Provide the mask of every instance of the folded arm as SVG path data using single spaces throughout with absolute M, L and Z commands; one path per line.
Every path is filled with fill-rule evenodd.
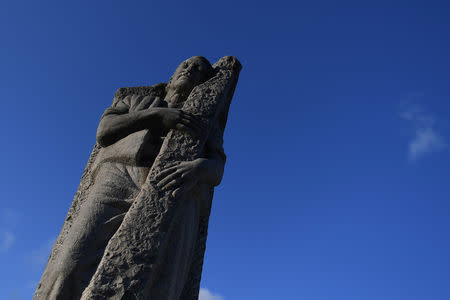
M 195 134 L 201 132 L 202 128 L 201 124 L 191 115 L 186 113 L 179 109 L 159 107 L 151 107 L 141 110 L 130 111 L 130 107 L 123 101 L 114 107 L 107 109 L 101 119 L 97 132 L 97 142 L 104 148 L 129 135 L 140 130 L 154 128 L 158 130 L 162 130 L 177 129 L 190 131 Z
M 198 184 L 206 184 L 211 186 L 215 186 L 219 185 L 222 179 L 226 157 L 223 150 L 221 137 L 213 136 L 213 138 L 209 138 L 205 146 L 205 153 L 204 157 L 196 159 L 192 161 L 184 161 L 179 163 L 160 172 L 156 178 L 159 181 L 157 185 L 163 189 L 173 189 L 172 195 L 176 197 L 187 192 Z

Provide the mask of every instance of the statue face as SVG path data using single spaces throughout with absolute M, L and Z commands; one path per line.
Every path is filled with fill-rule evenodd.
M 212 68 L 210 64 L 202 57 L 196 56 L 197 57 L 192 57 L 186 60 L 180 64 L 174 73 L 169 84 L 171 89 L 174 89 L 183 94 L 189 94 L 192 89 L 197 85 L 205 81 L 212 72 Z

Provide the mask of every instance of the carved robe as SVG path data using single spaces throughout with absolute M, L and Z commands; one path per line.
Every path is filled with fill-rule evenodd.
M 34 299 L 80 299 L 104 253 L 106 245 L 121 223 L 145 179 L 160 149 L 165 133 L 158 129 L 146 129 L 131 134 L 104 148 L 99 148 L 94 161 L 90 167 L 89 191 L 70 230 L 65 238 L 64 245 L 59 253 L 58 264 L 51 265 L 51 258 L 42 279 L 35 295 Z M 172 247 L 168 247 L 162 265 L 164 269 L 152 293 L 157 299 L 178 297 L 183 293 L 183 299 L 195 299 L 200 279 L 196 274 L 201 266 L 206 238 L 206 231 L 213 191 L 213 187 L 200 183 L 190 195 L 195 195 L 193 199 L 184 199 L 183 213 L 177 216 L 177 225 L 172 232 Z M 167 107 L 167 103 L 162 100 L 165 84 L 159 84 L 150 88 L 150 96 L 144 97 L 145 93 L 116 97 L 111 107 L 105 110 L 103 116 L 114 114 L 118 115 L 153 107 Z M 219 128 L 215 125 L 205 146 L 204 157 L 213 152 L 219 155 L 225 164 L 225 156 L 222 146 L 222 134 Z M 129 88 L 127 92 L 142 92 L 142 88 Z M 121 95 L 120 89 L 117 94 Z
M 162 158 L 178 157 L 189 160 L 212 154 L 226 162 L 221 143 L 229 107 L 241 66 L 235 57 L 224 57 L 214 64 L 215 76 L 198 88 L 194 88 L 183 108 L 194 114 L 200 112 L 209 129 L 202 137 L 202 142 L 173 131 L 164 140 L 165 150 L 159 151 L 164 134 L 152 129 L 135 132 L 107 147 L 95 145 L 79 186 L 33 299 L 78 299 L 85 288 L 83 299 L 146 299 L 197 300 L 199 290 L 213 187 L 199 183 L 184 199 L 158 198 L 145 198 L 154 182 L 154 173 L 164 165 Z M 112 106 L 104 114 L 120 114 L 139 109 L 146 109 L 151 106 L 165 106 L 164 102 L 155 98 L 165 99 L 164 83 L 149 87 L 121 88 L 116 92 Z M 148 212 L 142 219 L 141 212 L 157 208 L 159 214 L 165 221 L 162 232 L 161 222 L 148 218 Z M 169 152 L 176 143 L 184 146 L 176 148 L 178 152 Z M 104 250 L 111 235 L 115 243 L 110 243 L 106 246 L 112 253 Z M 156 232 L 161 239 L 150 240 L 154 237 Z M 131 95 L 150 96 L 146 98 Z M 132 237 L 131 244 L 126 237 Z M 170 205 L 177 208 L 171 211 Z M 121 226 L 124 215 L 126 219 Z

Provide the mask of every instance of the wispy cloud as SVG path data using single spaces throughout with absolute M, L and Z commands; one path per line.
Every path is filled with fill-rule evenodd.
M 12 232 L 8 231 L 2 231 L 4 232 L 0 232 L 0 252 L 5 252 L 9 250 L 15 241 L 15 236 Z
M 10 228 L 14 225 L 19 221 L 21 217 L 20 213 L 10 209 L 2 209 L 0 212 L 0 252 L 7 252 L 12 246 L 16 240 L 16 236 Z
M 420 128 L 416 130 L 414 139 L 410 142 L 409 147 L 409 155 L 410 159 L 414 161 L 428 153 L 439 151 L 445 147 L 445 143 L 442 137 L 437 134 L 433 128 Z
M 408 103 L 404 107 L 401 116 L 403 119 L 409 121 L 413 126 L 414 130 L 414 134 L 408 145 L 408 156 L 411 161 L 415 161 L 423 157 L 428 154 L 442 150 L 446 147 L 446 143 L 444 139 L 436 130 L 435 126 L 436 120 L 433 115 L 423 110 L 422 107 L 417 104 Z
M 208 289 L 201 288 L 200 291 L 199 296 L 199 300 L 223 300 L 223 299 L 220 295 L 211 293 Z

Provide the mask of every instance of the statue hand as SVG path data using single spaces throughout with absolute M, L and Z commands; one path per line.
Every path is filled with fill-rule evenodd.
M 201 167 L 203 159 L 197 159 L 193 161 L 181 162 L 178 164 L 162 171 L 155 178 L 160 182 L 156 185 L 164 190 L 173 189 L 172 196 L 177 197 L 187 192 L 191 189 L 198 183 L 201 178 Z
M 199 135 L 203 130 L 203 125 L 191 114 L 181 111 L 183 110 L 172 108 L 153 108 L 164 129 L 175 129 L 184 130 L 190 132 L 195 135 Z

